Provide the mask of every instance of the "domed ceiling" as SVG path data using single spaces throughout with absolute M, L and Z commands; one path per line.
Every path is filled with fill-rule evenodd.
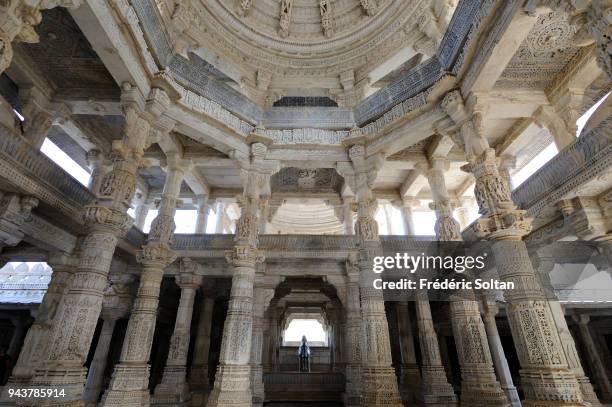
M 334 98 L 341 106 L 352 106 L 364 98 L 369 86 L 419 53 L 431 55 L 439 43 L 455 6 L 452 0 L 193 0 L 158 0 L 159 10 L 175 43 L 175 49 L 185 55 L 189 52 L 194 52 L 235 81 L 243 91 L 255 101 L 269 104 L 283 96 L 326 96 Z

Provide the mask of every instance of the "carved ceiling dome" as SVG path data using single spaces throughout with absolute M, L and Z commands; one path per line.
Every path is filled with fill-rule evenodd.
M 158 0 L 159 10 L 175 43 L 175 49 L 185 55 L 192 51 L 214 65 L 242 87 L 251 98 L 261 101 L 269 90 L 274 94 L 274 101 L 285 95 L 296 96 L 295 89 L 319 89 L 299 96 L 337 96 L 341 93 L 352 92 L 334 98 L 344 105 L 351 105 L 363 98 L 363 88 L 399 66 L 417 53 L 434 53 L 455 7 L 453 1 L 431 0 L 235 0 L 200 0 L 184 1 Z M 377 69 L 382 72 L 371 75 Z

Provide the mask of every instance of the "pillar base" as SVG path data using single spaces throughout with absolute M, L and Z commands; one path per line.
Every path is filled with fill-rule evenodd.
M 346 407 L 353 406 L 359 406 L 361 403 L 361 396 L 360 389 L 361 391 L 360 378 L 361 374 L 359 365 L 351 364 L 347 364 L 345 372 L 346 381 L 345 392 L 343 396 L 344 404 Z
M 446 407 L 457 407 L 457 399 L 452 386 L 448 383 L 445 370 L 443 366 L 422 366 L 422 378 L 421 391 L 419 395 L 419 405 L 425 406 Z
M 191 368 L 189 378 L 189 384 L 192 392 L 209 392 L 210 388 L 208 370 L 208 365 L 193 365 Z
M 589 379 L 589 378 L 583 375 L 584 376 L 578 376 L 577 378 L 583 397 L 584 401 L 590 403 L 592 407 L 598 407 L 602 405 L 598 398 L 597 394 L 596 394 L 592 384 Z
M 252 398 L 252 402 L 253 406 L 262 406 L 264 401 L 265 391 L 263 380 L 263 371 L 261 365 L 257 366 L 251 366 L 251 378 Z
M 403 407 L 399 392 L 397 385 L 397 379 L 393 368 L 389 367 L 368 367 L 366 366 L 361 369 L 362 374 L 361 379 L 362 388 L 361 405 L 370 407 L 377 406 L 392 406 Z
M 53 365 L 47 367 L 36 369 L 35 375 L 31 382 L 31 388 L 39 388 L 56 389 L 64 392 L 65 396 L 57 399 L 37 399 L 30 403 L 25 402 L 24 405 L 66 406 L 82 406 L 84 402 L 81 399 L 85 384 L 87 369 L 83 367 L 65 367 L 61 365 Z
M 191 397 L 188 384 L 186 380 L 186 368 L 183 366 L 166 366 L 163 373 L 162 380 L 155 389 L 151 402 L 152 405 L 181 406 L 189 404 Z
M 148 389 L 149 381 L 149 365 L 145 363 L 131 364 L 121 363 L 115 366 L 109 387 L 104 395 L 100 404 L 103 406 L 141 406 L 150 404 L 150 394 Z
M 493 377 L 493 381 L 487 380 L 479 381 L 477 375 L 473 375 L 470 380 L 462 380 L 461 389 L 460 405 L 468 407 L 486 407 L 491 406 L 510 407 L 510 403 L 505 393 L 497 381 Z
M 522 406 L 518 392 L 515 386 L 511 386 L 505 387 L 502 384 L 502 389 L 505 393 L 509 400 L 512 407 L 522 407 Z
M 523 369 L 520 371 L 521 383 L 525 396 L 523 403 L 523 407 L 561 407 L 582 407 L 589 405 L 583 401 L 578 383 L 574 374 L 567 371 L 536 369 Z
M 400 395 L 404 404 L 413 405 L 417 402 L 421 380 L 420 372 L 417 365 L 406 365 L 401 367 L 400 384 Z
M 250 407 L 252 403 L 252 394 L 250 386 L 250 365 L 228 365 L 220 364 L 218 368 L 213 389 L 210 394 L 207 407 L 227 406 L 238 407 Z

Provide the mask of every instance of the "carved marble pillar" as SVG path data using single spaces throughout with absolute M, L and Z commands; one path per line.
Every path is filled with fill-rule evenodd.
M 145 222 L 149 211 L 151 207 L 151 202 L 146 199 L 143 195 L 136 204 L 135 209 L 135 215 L 134 226 L 135 226 L 142 231 L 144 228 Z
M 505 290 L 504 295 L 507 305 L 506 309 L 521 366 L 521 384 L 525 394 L 524 405 L 550 406 L 585 406 L 576 375 L 570 370 L 555 323 L 553 316 L 539 281 L 533 269 L 525 243 L 521 239 L 530 229 L 531 220 L 525 217 L 525 211 L 518 210 L 512 200 L 507 184 L 499 174 L 494 150 L 487 148 L 479 155 L 474 155 L 465 169 L 474 174 L 476 180 L 475 193 L 482 216 L 474 224 L 477 235 L 487 237 L 491 242 L 497 270 L 502 281 L 513 283 L 514 289 Z
M 210 205 L 208 202 L 208 196 L 204 195 L 199 195 L 194 199 L 194 203 L 197 209 L 197 214 L 195 232 L 197 234 L 205 234 L 207 226 L 208 221 L 208 217 L 210 210 Z
M 264 313 L 266 306 L 273 295 L 275 291 L 267 289 L 258 282 L 254 288 L 253 317 L 253 329 L 252 333 L 250 362 L 251 370 L 252 406 L 263 406 L 264 394 L 263 371 L 262 362 L 264 318 Z
M 514 386 L 512 378 L 505 354 L 498 331 L 495 318 L 499 310 L 494 298 L 484 297 L 481 304 L 481 310 L 485 326 L 488 342 L 491 350 L 491 354 L 497 375 L 502 388 L 510 401 L 512 407 L 521 407 L 520 399 L 516 387 Z
M 413 405 L 417 403 L 418 396 L 420 385 L 420 371 L 416 359 L 416 355 L 414 347 L 414 341 L 408 303 L 404 302 L 400 302 L 396 304 L 397 316 L 397 321 L 399 329 L 401 357 L 400 390 L 403 402 L 407 405 Z
M 597 347 L 592 336 L 588 325 L 590 320 L 589 314 L 579 314 L 574 316 L 574 318 L 579 328 L 580 336 L 584 344 L 584 349 L 588 359 L 594 378 L 603 400 L 612 400 L 612 382 L 605 365 L 597 351 Z
M 352 199 L 344 196 L 342 203 L 342 212 L 344 228 L 344 234 L 349 235 L 354 235 L 353 220 Z
M 434 326 L 431 314 L 431 309 L 426 291 L 417 291 L 417 295 L 415 303 L 416 307 L 418 331 L 422 362 L 421 371 L 421 390 L 419 396 L 419 402 L 424 405 L 445 406 L 451 407 L 457 405 L 457 399 L 451 385 L 447 380 L 446 372 L 441 360 L 439 343 Z
M 418 200 L 412 197 L 405 197 L 400 201 L 395 204 L 399 206 L 404 226 L 404 233 L 408 236 L 415 236 L 415 231 L 413 213 L 413 206 L 418 204 Z
M 164 268 L 175 260 L 176 256 L 169 246 L 173 243 L 174 225 L 174 217 L 181 185 L 185 171 L 191 166 L 189 161 L 170 155 L 168 159 L 168 167 L 158 215 L 152 223 L 147 242 L 139 253 L 137 259 L 142 265 L 139 287 L 127 328 L 119 362 L 115 367 L 110 384 L 101 403 L 106 406 L 138 406 L 149 403 L 150 396 L 148 388 L 150 367 L 148 363 L 155 329 L 160 289 Z M 185 267 L 184 261 L 180 267 Z
M 83 399 L 86 405 L 97 406 L 100 395 L 104 389 L 104 375 L 108 358 L 109 349 L 115 325 L 117 320 L 126 316 L 131 311 L 133 300 L 133 293 L 130 285 L 134 279 L 134 274 L 123 271 L 119 273 L 114 273 L 109 276 L 109 284 L 104 296 L 103 307 L 100 317 L 104 321 L 95 351 L 94 357 L 92 361 L 88 372 Z
M 346 328 L 345 341 L 344 345 L 346 349 L 346 365 L 345 369 L 346 381 L 344 402 L 346 406 L 356 406 L 360 404 L 361 388 L 361 329 L 360 298 L 359 277 L 358 258 L 356 253 L 350 255 L 346 263 L 348 279 L 346 291 Z
M 473 198 L 463 197 L 459 199 L 458 205 L 456 209 L 457 219 L 460 226 L 460 230 L 462 230 L 469 226 L 469 207 L 472 206 Z
M 170 340 L 169 352 L 161 381 L 155 389 L 152 404 L 177 406 L 186 404 L 191 398 L 186 376 L 187 372 L 187 355 L 189 347 L 191 324 L 195 292 L 201 283 L 202 277 L 193 273 L 193 269 L 189 266 L 189 262 L 184 261 L 185 267 L 181 267 L 180 273 L 176 277 L 177 284 L 181 289 L 180 301 L 175 320 L 174 331 Z
M 225 214 L 226 206 L 225 202 L 219 201 L 216 206 L 216 216 L 215 233 L 220 234 L 218 233 L 223 233 L 223 221 Z
M 525 211 L 518 210 L 513 201 L 507 184 L 499 174 L 495 150 L 489 147 L 483 128 L 486 107 L 475 100 L 470 111 L 464 105 L 460 91 L 448 92 L 440 106 L 460 128 L 460 134 L 469 162 L 462 169 L 473 174 L 475 178 L 475 196 L 482 216 L 472 226 L 477 237 L 486 237 L 490 242 L 500 280 L 511 284 L 514 288 L 503 291 L 507 305 L 506 310 L 521 367 L 521 384 L 525 395 L 524 406 L 583 406 L 584 402 L 575 375 L 570 370 L 544 294 L 532 266 L 526 246 L 521 238 L 531 230 L 531 220 L 525 216 Z
M 260 214 L 259 218 L 260 222 L 260 234 L 264 234 L 267 233 L 267 228 L 270 211 L 269 199 L 270 198 L 266 197 L 261 199 L 260 206 Z
M 505 155 L 500 158 L 499 172 L 501 176 L 505 181 L 511 191 L 515 188 L 514 187 L 510 171 L 516 167 L 516 157 L 507 155 Z
M 215 299 L 212 293 L 205 293 L 205 297 L 202 303 L 202 308 L 200 314 L 200 319 L 198 325 L 196 339 L 194 346 L 194 352 L 192 364 L 190 372 L 190 386 L 192 393 L 193 404 L 204 404 L 205 398 L 209 391 L 209 369 L 208 360 L 210 348 L 210 340 L 213 311 Z
M 104 374 L 112 337 L 117 319 L 110 316 L 103 318 L 103 323 L 93 359 L 88 372 L 85 390 L 83 394 L 83 400 L 87 406 L 97 406 L 98 399 L 103 389 Z
M 137 89 L 124 83 L 122 98 L 126 119 L 125 133 L 122 141 L 114 144 L 116 158 L 112 171 L 104 177 L 97 201 L 84 207 L 84 218 L 88 231 L 82 242 L 78 267 L 71 281 L 70 287 L 59 306 L 50 336 L 50 343 L 46 361 L 37 369 L 32 382 L 34 386 L 64 389 L 66 398 L 43 402 L 48 403 L 66 404 L 80 400 L 85 382 L 86 370 L 83 366 L 88 353 L 102 305 L 103 298 L 113 254 L 119 237 L 127 233 L 132 223 L 131 218 L 126 213 L 134 193 L 136 180 L 136 171 L 142 163 L 142 158 L 149 134 L 149 114 L 144 111 L 144 99 Z
M 268 148 L 262 143 L 252 143 L 249 157 L 241 161 L 243 183 L 242 212 L 236 226 L 234 249 L 225 256 L 233 267 L 233 276 L 227 315 L 224 326 L 220 355 L 214 386 L 208 401 L 208 406 L 251 406 L 253 395 L 251 385 L 251 368 L 249 364 L 253 329 L 253 290 L 256 264 L 263 261 L 263 253 L 257 249 L 259 228 L 258 212 L 261 192 L 269 183 L 270 172 L 265 157 Z
M 588 377 L 586 376 L 577 351 L 574 339 L 570 333 L 564 311 L 550 282 L 550 272 L 553 270 L 555 263 L 553 259 L 547 259 L 539 256 L 533 263 L 537 270 L 541 284 L 548 300 L 548 305 L 551 311 L 561 342 L 562 347 L 566 357 L 569 368 L 573 371 L 579 383 L 583 398 L 593 406 L 600 406 L 601 404 Z
M 29 383 L 33 376 L 36 368 L 44 361 L 49 344 L 49 337 L 59 304 L 69 285 L 70 279 L 75 270 L 79 258 L 61 253 L 50 255 L 46 262 L 52 267 L 51 279 L 46 292 L 39 307 L 36 319 L 28 331 L 16 364 L 8 383 L 23 384 Z
M 90 178 L 87 187 L 95 194 L 97 194 L 100 188 L 103 178 L 108 171 L 105 163 L 105 159 L 104 155 L 99 149 L 93 149 L 88 151 L 86 157 L 88 165 L 91 171 Z
M 479 308 L 472 290 L 466 290 L 451 296 L 450 305 L 452 326 L 461 372 L 461 394 L 460 401 L 462 406 L 505 406 L 510 405 L 507 398 L 495 376 L 491 354 L 488 344 L 484 324 L 481 318 Z M 436 212 L 435 232 L 439 241 L 462 241 L 459 225 L 452 215 L 452 210 L 444 178 L 444 171 L 448 169 L 449 162 L 443 158 L 431 158 L 432 168 L 427 171 L 427 176 L 431 189 L 433 200 L 431 206 Z
M 460 241 L 461 237 L 459 224 L 453 217 L 453 212 L 450 201 L 444 178 L 444 172 L 448 171 L 450 163 L 446 158 L 431 158 L 432 166 L 426 173 L 431 190 L 433 199 L 430 208 L 435 210 L 436 216 L 435 231 L 439 241 Z
M 372 272 L 372 262 L 374 257 L 380 255 L 382 250 L 378 234 L 378 226 L 374 217 L 377 207 L 377 203 L 372 194 L 372 185 L 376 175 L 376 171 L 380 164 L 376 156 L 373 160 L 366 157 L 365 147 L 361 145 L 353 145 L 349 150 L 349 154 L 353 167 L 353 189 L 356 193 L 356 199 L 358 204 L 357 221 L 355 225 L 355 232 L 358 238 L 359 258 L 358 262 L 361 305 L 361 331 L 362 335 L 361 370 L 361 406 L 402 406 L 392 361 L 388 325 L 384 307 L 383 292 L 372 287 L 376 274 Z

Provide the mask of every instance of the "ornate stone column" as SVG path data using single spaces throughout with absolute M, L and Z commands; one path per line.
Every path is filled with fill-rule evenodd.
M 109 286 L 105 293 L 101 315 L 103 322 L 102 329 L 98 340 L 93 359 L 88 372 L 83 399 L 86 405 L 97 406 L 100 395 L 104 388 L 104 375 L 108 358 L 112 336 L 117 320 L 126 316 L 131 309 L 133 298 L 132 291 L 130 285 L 134 279 L 134 275 L 129 273 L 118 273 L 109 276 Z
M 342 212 L 344 228 L 344 234 L 349 235 L 353 235 L 354 233 L 353 223 L 352 198 L 348 197 L 343 197 L 342 204 Z
M 109 387 L 101 403 L 106 406 L 138 406 L 149 403 L 149 361 L 156 321 L 160 289 L 164 268 L 175 260 L 176 255 L 170 248 L 174 238 L 174 217 L 181 185 L 185 172 L 190 166 L 190 161 L 181 159 L 176 155 L 169 155 L 168 160 L 168 167 L 158 215 L 152 223 L 147 242 L 138 255 L 137 259 L 142 265 L 139 286 L 125 336 L 119 363 L 115 367 Z
M 135 204 L 135 208 L 134 225 L 135 226 L 142 231 L 144 229 L 144 225 L 149 211 L 151 207 L 151 203 L 145 195 L 140 192 L 136 193 L 138 199 Z
M 223 220 L 225 213 L 226 206 L 225 202 L 219 201 L 218 200 L 216 207 L 216 216 L 215 233 L 220 234 L 218 233 L 223 233 Z
M 253 319 L 253 328 L 250 360 L 251 370 L 252 406 L 262 406 L 264 399 L 264 386 L 263 379 L 262 356 L 263 346 L 264 312 L 267 305 L 274 294 L 274 290 L 267 289 L 258 281 L 254 288 Z
M 388 327 L 384 306 L 382 291 L 373 288 L 373 280 L 375 275 L 372 271 L 372 262 L 374 257 L 381 254 L 382 250 L 378 234 L 378 226 L 374 216 L 377 205 L 372 193 L 371 187 L 376 175 L 376 171 L 380 166 L 380 157 L 376 156 L 370 159 L 366 158 L 366 152 L 364 146 L 354 144 L 349 150 L 349 156 L 353 165 L 353 178 L 349 180 L 355 192 L 358 205 L 357 219 L 355 230 L 359 243 L 359 282 L 361 301 L 362 362 L 361 369 L 361 406 L 402 406 L 394 370 L 391 365 L 392 361 Z
M 508 406 L 509 402 L 499 383 L 496 379 L 484 325 L 480 315 L 480 311 L 472 290 L 464 290 L 451 296 L 450 305 L 452 327 L 461 370 L 461 394 L 460 401 L 462 406 Z M 444 171 L 448 170 L 449 162 L 444 158 L 435 157 L 431 159 L 432 166 L 427 172 L 427 176 L 431 189 L 433 200 L 431 207 L 436 213 L 435 231 L 439 241 L 462 241 L 458 222 L 452 217 L 452 209 L 444 178 Z
M 208 202 L 208 196 L 204 195 L 199 195 L 194 199 L 194 203 L 197 209 L 197 213 L 195 233 L 198 234 L 205 234 L 208 221 L 208 217 L 210 210 L 210 205 Z
M 100 150 L 96 149 L 91 149 L 93 150 L 88 151 L 86 157 L 88 165 L 91 170 L 90 178 L 87 187 L 95 194 L 97 194 L 100 188 L 103 178 L 108 171 L 106 167 L 104 154 Z
M 16 364 L 8 383 L 21 384 L 28 384 L 33 376 L 36 368 L 44 361 L 49 343 L 49 336 L 62 296 L 66 293 L 70 278 L 75 271 L 78 260 L 77 256 L 72 256 L 62 253 L 50 255 L 46 262 L 52 267 L 51 279 L 46 292 L 39 307 L 36 319 L 28 331 Z
M 220 356 L 214 386 L 208 401 L 208 406 L 251 406 L 253 394 L 251 387 L 251 369 L 249 364 L 253 329 L 253 288 L 256 264 L 263 261 L 263 253 L 257 249 L 259 228 L 258 212 L 261 192 L 269 185 L 269 177 L 273 171 L 265 159 L 267 148 L 264 144 L 257 142 L 251 145 L 249 157 L 239 157 L 243 184 L 242 212 L 236 226 L 235 243 L 233 250 L 226 255 L 228 261 L 233 267 L 233 276 L 227 315 L 224 326 Z
M 168 356 L 161 381 L 155 389 L 152 404 L 173 405 L 185 405 L 191 398 L 189 387 L 186 379 L 187 369 L 187 355 L 189 347 L 191 324 L 195 294 L 201 283 L 202 277 L 193 273 L 197 266 L 187 259 L 182 259 L 180 272 L 176 277 L 177 285 L 182 289 L 174 327 L 174 331 L 171 338 Z
M 260 224 L 260 234 L 264 234 L 267 233 L 267 228 L 270 212 L 269 197 L 265 197 L 261 199 L 260 204 L 260 214 L 259 218 Z
M 421 390 L 419 396 L 419 402 L 424 405 L 444 406 L 449 407 L 457 405 L 457 400 L 452 387 L 447 380 L 446 372 L 441 360 L 439 343 L 433 323 L 427 292 L 418 290 L 416 294 L 416 299 L 415 303 L 416 307 L 418 331 L 422 362 L 421 371 Z
M 570 333 L 569 329 L 563 308 L 556 295 L 550 281 L 550 273 L 553 269 L 555 264 L 554 259 L 547 259 L 539 255 L 533 263 L 537 270 L 540 280 L 548 301 L 548 305 L 551 311 L 561 342 L 562 347 L 566 357 L 569 368 L 573 371 L 579 383 L 583 398 L 593 406 L 600 406 L 601 404 L 588 377 L 586 376 L 577 351 L 574 339 Z
M 525 211 L 519 210 L 512 201 L 508 185 L 499 174 L 495 150 L 489 147 L 482 128 L 483 117 L 486 112 L 476 103 L 471 114 L 464 108 L 461 96 L 457 90 L 446 95 L 441 106 L 460 127 L 461 137 L 470 163 L 462 168 L 475 176 L 475 194 L 482 216 L 474 224 L 474 231 L 478 237 L 486 237 L 490 242 L 500 280 L 511 284 L 514 288 L 503 291 L 507 305 L 506 310 L 521 366 L 521 383 L 525 396 L 524 406 L 585 406 L 575 375 L 570 370 L 547 302 L 531 263 L 523 237 L 531 229 L 531 219 L 526 218 Z
M 412 197 L 405 197 L 398 201 L 394 202 L 400 209 L 404 227 L 405 234 L 409 236 L 414 236 L 415 232 L 413 214 L 413 206 L 418 204 L 418 200 Z
M 408 305 L 405 301 L 396 303 L 397 319 L 399 329 L 401 357 L 400 390 L 403 402 L 407 405 L 413 405 L 417 403 L 418 396 L 420 385 L 420 371 L 417 364 L 412 327 Z
M 119 237 L 126 233 L 133 222 L 126 212 L 135 191 L 136 175 L 137 168 L 144 164 L 142 159 L 149 134 L 149 114 L 144 113 L 145 102 L 139 91 L 128 84 L 123 84 L 122 100 L 126 119 L 125 133 L 123 140 L 114 144 L 116 158 L 112 171 L 104 177 L 96 202 L 85 207 L 84 218 L 88 231 L 80 247 L 80 256 L 78 268 L 71 281 L 70 287 L 59 306 L 50 336 L 50 343 L 46 361 L 36 372 L 32 383 L 36 386 L 51 388 L 56 387 L 64 390 L 67 397 L 50 402 L 64 405 L 81 398 L 85 381 L 86 370 L 83 366 L 88 353 L 102 305 L 103 296 L 114 251 Z
M 595 381 L 602 397 L 605 400 L 612 400 L 612 383 L 605 366 L 597 352 L 597 347 L 593 339 L 588 326 L 590 319 L 589 315 L 585 314 L 580 314 L 573 316 L 578 325 L 581 338 L 584 344 L 584 349 L 589 361 L 590 366 L 594 376 Z
M 362 330 L 361 325 L 360 300 L 359 275 L 359 270 L 358 257 L 357 253 L 351 253 L 346 262 L 346 269 L 348 278 L 346 292 L 346 327 L 345 344 L 346 350 L 346 364 L 345 371 L 346 381 L 344 402 L 348 406 L 355 406 L 360 405 L 361 389 L 361 369 L 362 351 L 361 334 Z
M 209 368 L 208 361 L 210 346 L 210 340 L 212 319 L 215 299 L 212 293 L 204 292 L 205 297 L 202 303 L 202 307 L 198 324 L 196 340 L 194 346 L 194 352 L 192 364 L 190 372 L 190 386 L 192 393 L 192 398 L 193 404 L 199 405 L 204 403 L 209 390 Z
M 117 319 L 111 316 L 107 316 L 103 318 L 103 323 L 102 327 L 92 362 L 89 369 L 83 399 L 86 405 L 97 406 L 98 399 L 101 392 L 104 379 L 104 371 L 106 367 L 106 363 L 112 337 Z
M 494 298 L 489 298 L 484 296 L 481 305 L 481 309 L 494 366 L 502 388 L 510 401 L 512 407 L 521 407 L 520 399 L 516 387 L 514 386 L 512 378 L 505 354 L 498 331 L 495 318 L 499 309 Z
M 462 230 L 469 226 L 469 218 L 468 209 L 469 203 L 473 201 L 473 198 L 463 197 L 459 199 L 458 205 L 456 209 L 457 217 L 460 226 L 460 230 Z
M 499 171 L 501 176 L 505 181 L 511 191 L 515 188 L 514 187 L 510 171 L 516 167 L 516 157 L 512 156 L 505 155 L 500 158 Z

